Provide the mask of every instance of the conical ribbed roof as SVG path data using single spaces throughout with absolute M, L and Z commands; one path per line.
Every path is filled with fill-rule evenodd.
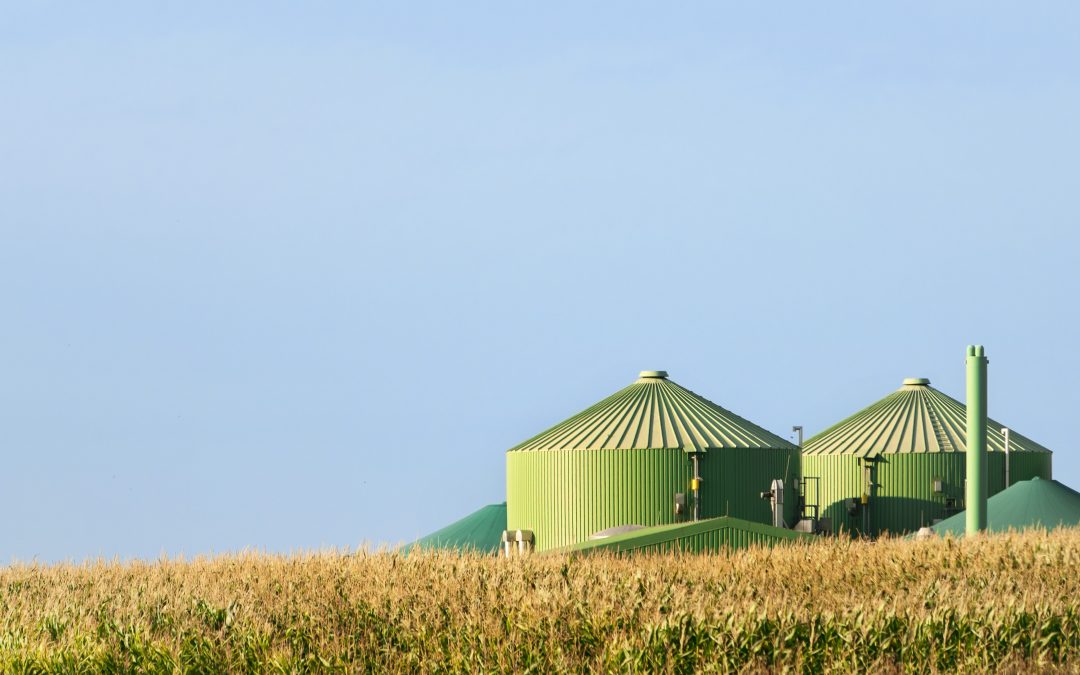
M 634 383 L 565 421 L 511 449 L 512 451 L 549 450 L 644 449 L 681 449 L 689 453 L 724 448 L 766 448 L 789 449 L 795 446 L 781 438 L 667 379 L 665 371 L 643 371 Z
M 932 387 L 926 378 L 908 378 L 899 389 L 861 411 L 804 442 L 803 455 L 844 454 L 867 457 L 890 453 L 966 452 L 966 409 L 965 405 Z M 1044 447 L 1010 429 L 1010 452 L 1051 452 Z M 988 418 L 987 449 L 991 452 L 1004 452 L 1003 425 Z

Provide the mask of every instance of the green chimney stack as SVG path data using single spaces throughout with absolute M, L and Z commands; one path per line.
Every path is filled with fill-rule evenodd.
M 987 451 L 987 359 L 982 345 L 967 347 L 966 370 L 966 405 L 967 441 L 965 504 L 966 514 L 966 534 L 971 537 L 987 529 L 988 472 Z

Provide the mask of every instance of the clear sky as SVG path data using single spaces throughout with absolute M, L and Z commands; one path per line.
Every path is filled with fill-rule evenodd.
M 1080 489 L 1077 452 L 1080 218 L 1080 4 L 1016 3 L 366 3 L 4 3 L 0 15 L 0 561 L 222 552 L 249 547 L 277 551 L 410 540 L 504 496 L 504 450 L 633 381 L 641 369 L 667 369 L 673 380 L 787 438 L 794 423 L 815 433 L 920 375 L 962 399 L 965 345 L 983 342 L 990 357 L 990 415 L 1055 451 L 1055 477 Z

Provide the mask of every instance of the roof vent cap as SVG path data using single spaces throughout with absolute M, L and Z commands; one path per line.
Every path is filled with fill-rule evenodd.
M 668 373 L 662 370 L 647 370 L 639 372 L 639 378 L 646 378 L 663 379 L 667 377 Z
M 930 380 L 927 378 L 905 378 L 902 383 L 905 386 L 926 386 L 930 384 Z

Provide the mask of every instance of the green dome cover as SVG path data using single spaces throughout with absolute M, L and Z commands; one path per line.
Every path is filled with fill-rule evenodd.
M 643 371 L 637 381 L 573 417 L 514 447 L 510 451 L 553 450 L 647 449 L 679 449 L 689 452 L 726 448 L 758 448 L 787 449 L 796 448 L 790 442 L 748 421 L 667 379 L 666 371 Z
M 1037 527 L 1052 529 L 1059 526 L 1080 526 L 1080 493 L 1056 481 L 1035 478 L 1019 482 L 990 498 L 987 503 L 987 530 L 993 532 L 999 532 Z M 934 531 L 940 534 L 964 535 L 966 529 L 966 517 L 963 511 L 933 526 Z
M 933 388 L 926 378 L 907 378 L 899 389 L 861 411 L 805 441 L 802 452 L 804 456 L 837 454 L 872 457 L 890 453 L 933 453 L 966 451 L 966 409 L 964 404 Z M 1010 429 L 1010 452 L 1049 453 L 1048 449 Z M 987 446 L 988 452 L 1004 452 L 1003 425 L 988 418 Z
M 500 549 L 501 537 L 507 523 L 506 502 L 500 504 L 488 505 L 469 515 L 406 546 L 402 551 L 408 551 L 414 548 L 469 550 L 486 553 L 495 553 Z

